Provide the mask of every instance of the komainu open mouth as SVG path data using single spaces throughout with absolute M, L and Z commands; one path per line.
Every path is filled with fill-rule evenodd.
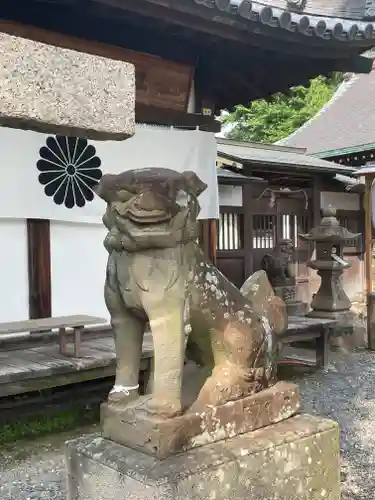
M 133 222 L 140 224 L 156 224 L 161 223 L 168 222 L 172 219 L 172 214 L 164 211 L 158 210 L 144 210 L 139 208 L 135 209 L 132 207 L 127 210 L 126 216 Z

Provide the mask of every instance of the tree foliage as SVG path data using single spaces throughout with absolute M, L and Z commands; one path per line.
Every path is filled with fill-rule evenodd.
M 342 75 L 334 74 L 328 78 L 321 76 L 311 80 L 308 87 L 299 86 L 293 87 L 285 94 L 278 93 L 273 95 L 268 99 L 255 100 L 248 106 L 240 105 L 236 106 L 233 112 L 223 117 L 223 124 L 232 126 L 226 136 L 232 139 L 259 142 L 273 143 L 289 135 L 317 113 L 331 97 L 342 80 Z

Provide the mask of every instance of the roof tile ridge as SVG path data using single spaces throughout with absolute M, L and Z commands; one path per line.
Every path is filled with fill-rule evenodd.
M 375 23 L 371 20 L 360 20 L 349 18 L 343 18 L 312 13 L 300 12 L 291 11 L 285 7 L 278 7 L 265 4 L 260 0 L 193 0 L 196 4 L 211 8 L 216 8 L 225 14 L 234 15 L 238 15 L 243 18 L 252 22 L 259 22 L 263 24 L 289 31 L 297 31 L 302 34 L 308 36 L 313 35 L 322 38 L 329 39 L 333 39 L 344 42 L 350 41 L 352 42 L 363 39 L 368 40 L 375 38 Z
M 300 127 L 293 132 L 288 136 L 274 143 L 277 145 L 287 145 L 288 140 L 296 136 L 300 132 L 306 128 L 308 128 L 312 123 L 316 121 L 339 99 L 343 98 L 356 81 L 363 75 L 361 74 L 353 74 L 348 80 L 344 80 L 338 87 L 331 97 L 327 102 L 317 113 L 308 120 Z

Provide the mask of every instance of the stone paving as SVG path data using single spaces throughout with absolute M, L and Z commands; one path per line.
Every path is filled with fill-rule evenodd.
M 297 379 L 301 389 L 304 411 L 325 416 L 339 421 L 341 429 L 342 469 L 342 500 L 375 500 L 375 477 L 374 471 L 375 456 L 375 354 L 364 350 L 358 350 L 348 354 L 332 353 L 330 364 L 326 370 L 305 374 Z M 0 453 L 0 500 L 66 500 L 66 480 L 63 445 L 66 439 L 80 435 L 76 433 L 49 437 L 3 449 Z

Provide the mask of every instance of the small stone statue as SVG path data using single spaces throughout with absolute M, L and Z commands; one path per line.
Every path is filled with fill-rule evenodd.
M 117 360 L 116 380 L 103 414 L 105 436 L 131 446 L 140 438 L 130 429 L 140 429 L 145 425 L 142 444 L 153 453 L 154 447 L 160 457 L 165 451 L 160 451 L 160 427 L 155 434 L 156 445 L 150 446 L 152 430 L 163 421 L 175 420 L 180 438 L 168 438 L 167 448 L 179 449 L 183 424 L 178 420 L 180 415 L 189 415 L 194 419 L 216 407 L 248 397 L 276 383 L 275 375 L 277 348 L 277 334 L 286 328 L 287 321 L 283 303 L 275 296 L 259 297 L 251 303 L 251 297 L 246 297 L 209 262 L 196 242 L 198 231 L 197 216 L 200 209 L 197 197 L 207 188 L 194 172 L 178 173 L 170 169 L 150 168 L 130 171 L 117 175 L 104 175 L 97 188 L 98 195 L 107 202 L 107 209 L 102 221 L 108 229 L 105 246 L 109 253 L 105 287 L 105 297 L 115 335 Z M 144 329 L 149 320 L 154 346 L 154 369 L 151 393 L 143 396 L 138 394 L 138 381 Z M 187 358 L 206 369 L 207 375 L 192 406 L 184 407 L 181 396 L 185 353 Z M 185 436 L 202 432 L 200 419 L 194 426 L 190 420 Z M 263 301 L 261 309 L 255 305 Z
M 261 267 L 267 274 L 268 279 L 274 289 L 276 295 L 285 301 L 287 309 L 288 315 L 301 315 L 305 314 L 307 305 L 296 299 L 296 284 L 294 266 L 295 268 L 295 249 L 291 239 L 283 239 L 277 244 L 272 252 L 265 254 L 261 262 Z
M 293 260 L 294 248 L 292 240 L 288 239 L 284 239 L 277 243 L 272 253 L 266 253 L 261 262 L 261 267 L 267 274 L 267 276 L 271 284 L 274 288 L 294 284 Z

